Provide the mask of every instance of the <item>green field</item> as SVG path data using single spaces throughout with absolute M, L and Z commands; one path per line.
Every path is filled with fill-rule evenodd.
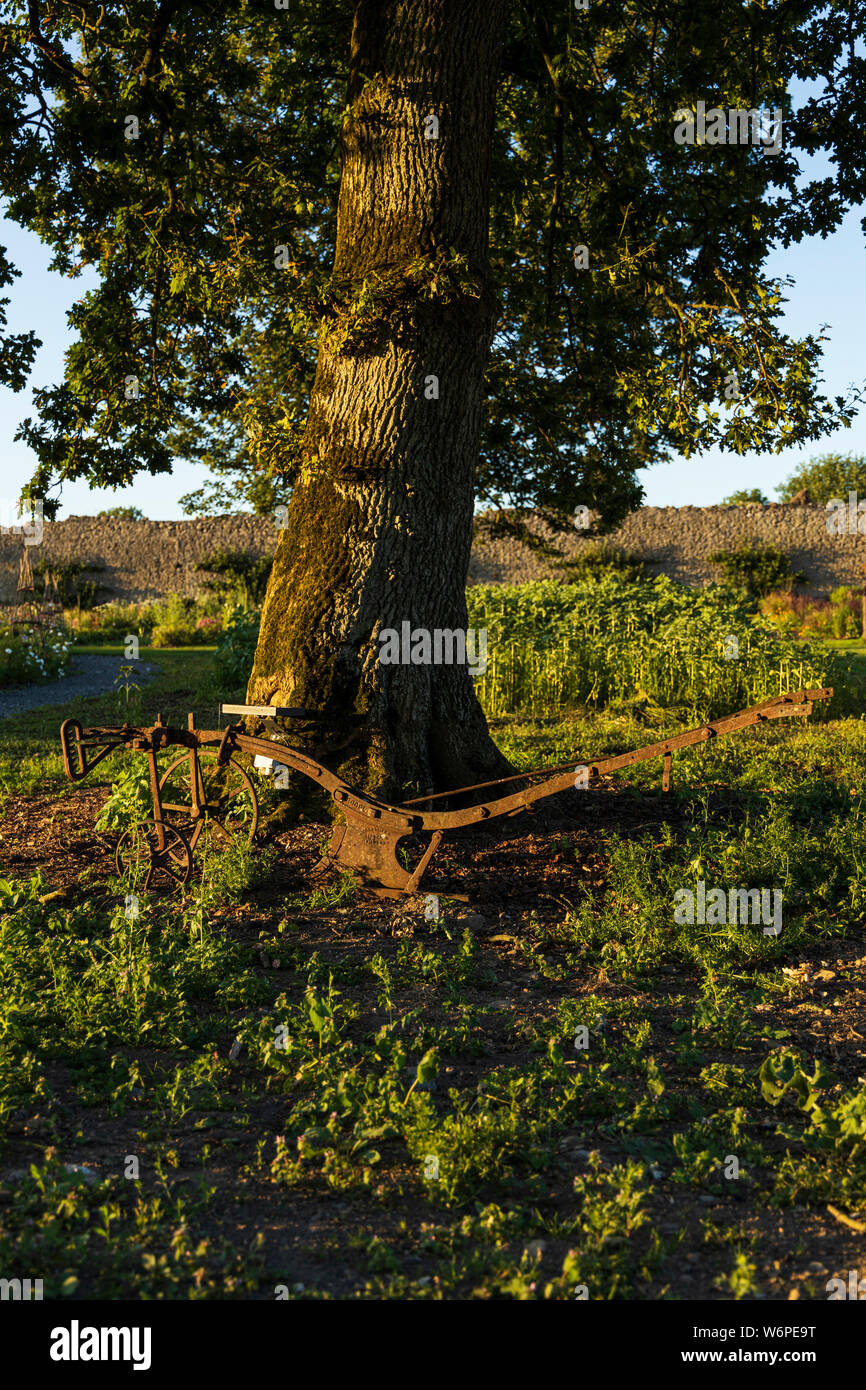
M 0 1260 L 5 1276 L 43 1276 L 46 1298 L 358 1298 L 823 1298 L 828 1277 L 857 1263 L 866 1176 L 866 1101 L 861 1044 L 866 889 L 863 885 L 866 724 L 859 715 L 750 731 L 676 758 L 673 793 L 661 795 L 658 765 L 642 764 L 560 824 L 497 847 L 454 837 L 443 867 L 489 885 L 467 909 L 445 901 L 441 917 L 363 898 L 344 878 L 313 894 L 288 863 L 294 840 L 212 857 L 184 897 L 141 897 L 138 917 L 125 912 L 130 883 L 111 877 L 112 834 L 93 832 L 97 809 L 123 768 L 119 757 L 76 788 L 63 779 L 56 731 L 63 716 L 112 723 L 122 711 L 116 695 L 3 721 L 0 779 L 4 805 L 0 943 Z M 683 725 L 684 710 L 628 700 L 617 706 L 495 718 L 494 736 L 518 767 L 626 750 Z M 222 697 L 209 649 L 141 651 L 162 673 L 142 690 L 142 712 L 208 720 Z M 699 881 L 724 888 L 773 885 L 784 894 L 784 928 L 777 938 L 750 924 L 676 924 L 674 893 Z

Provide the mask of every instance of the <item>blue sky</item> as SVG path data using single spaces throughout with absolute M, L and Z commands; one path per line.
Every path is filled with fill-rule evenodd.
M 849 384 L 866 380 L 866 335 L 864 331 L 864 238 L 860 223 L 864 209 L 850 211 L 838 232 L 824 240 L 817 236 L 773 255 L 767 265 L 771 274 L 794 276 L 783 326 L 795 338 L 817 332 L 823 323 L 830 325 L 824 350 L 823 389 L 828 396 L 845 395 Z M 94 282 L 85 275 L 74 281 L 48 271 L 50 252 L 37 238 L 6 219 L 0 222 L 0 242 L 8 247 L 9 260 L 23 273 L 4 293 L 10 297 L 7 332 L 35 330 L 42 342 L 28 386 L 18 394 L 0 387 L 0 439 L 3 445 L 2 490 L 4 497 L 15 498 L 33 471 L 33 456 L 24 444 L 12 440 L 19 421 L 31 412 L 30 387 L 52 384 L 63 376 L 63 353 L 71 340 L 65 312 Z M 776 485 L 812 454 L 829 451 L 866 453 L 866 406 L 849 427 L 810 445 L 776 454 L 738 455 L 718 451 L 641 470 L 648 506 L 712 505 L 737 488 L 759 486 L 772 499 Z M 142 473 L 129 488 L 117 492 L 89 488 L 84 481 L 64 485 L 60 515 L 93 514 L 107 505 L 132 504 L 154 519 L 181 519 L 178 497 L 200 485 L 208 475 L 202 466 L 180 461 L 172 475 L 155 477 Z

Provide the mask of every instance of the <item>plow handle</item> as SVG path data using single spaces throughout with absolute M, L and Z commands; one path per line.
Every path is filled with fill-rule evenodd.
M 78 720 L 68 719 L 61 724 L 60 736 L 65 774 L 71 780 L 80 780 L 86 775 L 88 770 L 80 740 L 82 728 Z M 73 767 L 73 748 L 76 755 L 77 768 Z
M 79 721 L 75 719 L 67 719 L 61 724 L 60 737 L 64 768 L 67 777 L 74 781 L 81 780 L 101 761 L 119 748 L 128 746 L 128 737 L 135 734 L 134 730 L 127 731 L 126 725 L 123 729 L 83 729 Z M 99 750 L 94 757 L 87 759 L 87 749 L 96 746 Z

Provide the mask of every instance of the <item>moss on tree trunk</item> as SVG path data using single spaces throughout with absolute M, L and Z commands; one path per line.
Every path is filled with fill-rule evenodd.
M 487 256 L 490 148 L 504 0 L 410 0 L 381 4 L 364 0 L 356 6 L 331 299 L 324 321 L 303 449 L 303 468 L 276 551 L 247 698 L 250 702 L 301 705 L 326 713 L 321 731 L 291 729 L 293 742 L 322 752 L 356 728 L 354 743 L 326 760 L 358 784 L 395 800 L 408 791 L 443 790 L 503 773 L 509 766 L 492 742 L 466 665 L 381 665 L 377 637 L 382 628 L 466 629 L 465 585 L 472 537 L 473 479 L 479 445 L 485 365 L 499 308 Z

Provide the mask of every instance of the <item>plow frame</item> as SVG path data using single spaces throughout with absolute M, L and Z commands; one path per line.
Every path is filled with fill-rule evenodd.
M 489 782 L 419 797 L 401 804 L 388 803 L 345 782 L 338 774 L 291 746 L 245 733 L 242 717 L 309 718 L 308 711 L 269 706 L 222 706 L 223 714 L 243 716 L 223 729 L 198 730 L 190 712 L 186 729 L 166 725 L 159 713 L 154 725 L 83 728 L 75 718 L 64 721 L 60 733 L 65 773 L 73 781 L 81 780 L 106 757 L 121 748 L 147 755 L 152 803 L 151 866 L 144 886 L 149 886 L 155 861 L 171 878 L 184 883 L 189 877 L 192 853 L 205 822 L 217 809 L 208 803 L 198 754 L 207 749 L 223 767 L 238 753 L 280 764 L 324 787 L 345 819 L 333 829 L 327 851 L 312 872 L 315 878 L 332 866 L 352 872 L 360 883 L 383 898 L 401 898 L 415 893 L 446 833 L 532 808 L 538 801 L 578 786 L 576 776 L 582 769 L 586 788 L 616 772 L 642 761 L 662 758 L 662 790 L 670 791 L 673 756 L 677 751 L 777 719 L 810 716 L 815 702 L 832 697 L 832 688 L 817 688 L 788 693 L 629 752 L 527 771 Z M 171 746 L 188 749 L 191 805 L 183 808 L 163 802 L 157 755 Z M 416 867 L 408 871 L 397 859 L 399 841 L 418 832 L 431 836 Z M 520 781 L 531 783 L 522 789 L 453 809 L 430 809 L 433 803 L 464 798 L 475 791 L 494 791 Z M 258 818 L 254 786 L 236 762 L 252 800 L 252 827 L 247 838 L 253 839 Z M 167 826 L 165 812 L 189 811 L 188 825 Z

